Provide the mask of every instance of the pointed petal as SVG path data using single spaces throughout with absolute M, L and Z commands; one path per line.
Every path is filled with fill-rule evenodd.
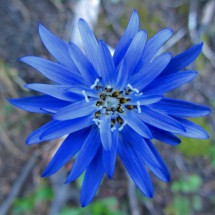
M 181 140 L 176 136 L 170 132 L 159 129 L 153 126 L 148 125 L 148 126 L 152 133 L 152 136 L 156 139 L 167 144 L 172 145 L 177 145 L 181 143 Z
M 126 65 L 130 75 L 132 74 L 142 54 L 143 50 L 144 49 L 147 37 L 147 32 L 143 31 L 139 31 L 135 36 L 130 45 L 125 55 L 124 60 L 126 63 Z
M 182 100 L 165 98 L 154 104 L 150 105 L 151 108 L 156 109 L 165 113 L 169 115 L 175 116 L 190 117 L 197 117 L 204 116 L 210 113 L 210 109 L 208 107 L 185 101 Z
M 144 91 L 145 94 L 161 94 L 165 93 L 191 81 L 192 80 L 197 76 L 197 72 L 191 71 L 183 71 L 181 72 L 180 72 L 164 76 L 162 76 L 158 78 L 145 88 Z
M 42 141 L 58 138 L 64 135 L 75 132 L 76 131 L 89 126 L 94 123 L 92 121 L 92 117 L 91 115 L 89 116 L 85 116 L 83 117 L 70 120 L 62 121 L 56 121 L 56 125 L 53 125 L 51 126 L 45 131 L 41 134 L 40 139 Z
M 136 10 L 133 10 L 133 11 L 130 18 L 129 22 L 126 29 L 121 38 L 117 46 L 116 47 L 113 58 L 115 63 L 116 67 L 120 64 L 121 59 L 125 56 L 125 54 L 127 51 L 128 47 L 129 47 L 131 42 L 138 31 L 139 29 L 139 19 L 138 14 Z
M 81 206 L 83 207 L 87 206 L 92 200 L 94 197 L 98 189 L 103 177 L 104 171 L 101 160 L 102 160 L 102 152 L 101 148 L 100 148 L 92 162 L 90 164 L 86 171 L 84 179 L 81 190 L 81 198 L 80 196 Z
M 51 110 L 56 111 L 70 104 L 69 102 L 63 101 L 49 96 L 43 95 L 41 96 L 33 96 L 29 97 L 12 99 L 8 99 L 9 102 L 15 106 L 23 110 L 36 113 L 46 113 L 48 112 L 42 109 L 46 109 L 46 108 Z
M 153 192 L 154 192 L 150 177 L 147 172 L 144 166 L 144 164 L 140 158 L 140 157 L 134 150 L 132 146 L 135 144 L 131 144 L 126 141 L 126 136 L 121 140 L 126 142 L 120 142 L 118 149 L 118 152 L 121 159 L 128 173 L 136 185 L 142 193 L 151 198 L 153 197 Z
M 100 136 L 102 144 L 105 150 L 109 151 L 111 149 L 112 143 L 112 136 L 111 132 L 112 134 L 111 127 L 111 119 L 110 115 L 105 116 L 101 119 L 100 126 L 100 130 L 99 128 L 100 134 Z
M 163 96 L 155 95 L 132 95 L 134 96 L 130 96 L 130 98 L 131 100 L 126 103 L 129 105 L 147 105 L 155 103 L 159 101 L 163 98 Z
M 143 61 L 143 63 L 148 63 L 154 56 L 165 42 L 172 36 L 173 32 L 173 30 L 169 28 L 165 28 L 167 29 L 163 29 L 156 34 L 149 40 L 147 41 L 143 54 L 141 58 Z
M 20 62 L 21 61 L 31 66 L 40 72 L 45 76 L 51 80 L 57 83 L 68 85 L 66 84 L 82 84 L 83 82 L 79 75 L 71 72 L 71 71 L 67 69 L 63 66 L 59 64 L 42 58 L 31 56 L 28 56 L 20 58 Z
M 168 131 L 175 133 L 179 133 L 185 131 L 185 129 L 183 125 L 176 120 L 169 116 L 156 111 L 150 109 L 150 108 L 143 106 L 142 105 L 141 110 L 142 112 L 138 115 L 140 119 L 141 120 L 146 123 L 150 125 L 154 126 L 163 130 Z
M 27 144 L 33 144 L 48 140 L 49 140 L 61 137 L 67 134 L 72 133 L 81 129 L 85 128 L 89 126 L 93 123 L 92 118 L 93 117 L 86 116 L 88 117 L 84 117 L 80 118 L 71 120 L 61 121 L 53 120 L 39 128 L 30 134 L 26 141 Z
M 98 76 L 97 77 L 97 73 L 92 65 L 87 58 L 82 52 L 74 43 L 70 43 L 68 46 L 69 51 L 70 55 L 82 76 L 83 79 L 90 85 L 92 85 L 95 81 Z
M 107 46 L 104 41 L 99 41 L 99 56 L 98 60 L 100 69 L 100 73 L 104 82 L 106 86 L 109 85 L 113 88 L 116 81 L 116 77 L 117 75 L 114 63 L 110 52 Z
M 99 135 L 97 126 L 94 126 L 86 139 L 75 161 L 71 171 L 68 176 L 66 182 L 66 183 L 74 181 L 77 178 L 84 172 L 91 162 L 95 156 L 98 150 L 101 145 L 101 143 L 99 139 Z M 101 160 L 100 162 L 102 163 Z
M 209 134 L 202 128 L 198 125 L 192 122 L 187 120 L 180 117 L 173 117 L 178 121 L 185 127 L 186 131 L 187 132 L 180 133 L 181 136 L 191 137 L 192 138 L 203 139 L 207 139 L 209 138 Z
M 167 167 L 165 163 L 157 151 L 153 144 L 150 140 L 145 140 L 145 146 L 149 147 L 148 148 L 148 149 L 152 155 L 151 158 L 153 157 L 153 161 L 152 163 L 152 159 L 148 160 L 145 159 L 146 164 L 151 170 L 155 175 L 165 182 L 168 182 L 170 179 L 170 174 Z
M 144 137 L 148 139 L 152 139 L 152 135 L 150 131 L 143 121 L 139 119 L 139 115 L 132 111 L 127 111 L 127 112 L 120 115 L 123 120 L 134 130 L 139 134 Z
M 114 173 L 115 166 L 117 153 L 118 139 L 118 130 L 115 129 L 112 133 L 112 145 L 110 151 L 108 151 L 104 149 L 103 150 L 103 166 L 106 173 L 109 178 L 113 178 L 112 177 Z
M 126 128 L 123 131 L 124 142 L 132 147 L 137 156 L 149 167 L 154 174 L 162 180 L 166 182 L 170 180 L 170 175 L 168 170 L 163 160 L 151 142 L 152 141 L 146 140 L 144 140 L 141 136 L 136 133 L 132 132 L 130 129 Z
M 126 63 L 123 59 L 122 61 L 118 68 L 117 75 L 118 73 L 116 82 L 115 87 L 115 89 L 118 89 L 119 91 L 124 89 L 127 83 L 127 81 L 129 74 L 129 69 L 128 71 Z
M 41 24 L 39 24 L 39 33 L 42 40 L 44 44 L 47 49 L 55 58 L 58 62 L 70 68 L 73 72 L 78 74 L 78 71 L 71 58 L 70 57 L 67 45 L 67 43 L 66 43 L 57 37 L 49 31 Z
M 203 44 L 204 43 L 200 43 L 200 44 L 195 45 L 183 52 L 179 54 L 173 58 L 172 59 L 169 64 L 163 72 L 162 75 L 166 74 L 164 75 L 175 73 L 181 70 L 190 64 L 198 57 L 202 50 Z
M 99 67 L 98 62 L 99 52 L 98 43 L 96 39 L 94 34 L 85 20 L 81 19 L 79 19 L 78 25 L 82 41 L 86 55 L 94 67 L 98 74 L 99 76 Z
M 68 88 L 70 88 L 70 86 L 58 85 L 42 84 L 36 83 L 32 83 L 34 84 L 29 84 L 25 85 L 26 88 L 34 90 L 38 92 L 40 92 L 56 98 L 59 99 L 72 102 L 77 100 L 82 99 L 83 96 L 77 95 L 79 94 L 73 93 L 68 91 Z
M 80 130 L 68 135 L 68 136 L 63 142 L 57 150 L 55 154 L 52 158 L 48 165 L 45 169 L 42 174 L 42 177 L 47 177 L 53 174 L 59 170 L 62 167 L 70 160 L 71 160 L 74 155 L 79 151 L 83 144 L 86 138 L 89 133 L 89 129 L 88 128 L 86 129 L 87 128 Z
M 152 82 L 155 78 L 159 76 L 159 74 L 163 71 L 170 61 L 171 59 L 171 55 L 170 53 L 167 53 L 163 54 L 154 59 L 150 64 L 146 64 L 146 66 L 141 69 L 140 72 L 136 73 L 129 81 L 130 84 L 134 87 L 140 90 L 144 89 L 144 88 Z
M 77 118 L 89 115 L 91 114 L 93 118 L 93 112 L 96 112 L 97 109 L 95 105 L 95 100 L 87 102 L 84 100 L 77 102 L 69 105 L 65 107 L 60 110 L 55 114 L 54 114 L 53 118 L 57 120 L 68 120 Z

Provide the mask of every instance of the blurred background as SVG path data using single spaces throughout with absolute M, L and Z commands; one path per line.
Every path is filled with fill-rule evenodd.
M 209 0 L 122 0 L 82 0 L 78 1 L 72 0 L 0 0 L 0 141 L 0 215 L 10 214 L 17 215 L 123 215 L 131 214 L 136 215 L 163 215 L 210 215 L 215 214 L 215 120 L 215 16 L 215 0 Z M 162 143 L 156 143 L 156 146 L 163 157 L 171 173 L 172 181 L 167 184 L 160 181 L 151 174 L 155 190 L 155 195 L 153 199 L 147 199 L 135 188 L 126 175 L 124 169 L 118 159 L 115 174 L 112 181 L 105 178 L 95 199 L 88 208 L 81 208 L 79 204 L 79 193 L 82 181 L 82 177 L 72 184 L 64 185 L 65 178 L 73 163 L 68 164 L 54 176 L 46 179 L 40 177 L 40 175 L 55 151 L 61 140 L 30 146 L 25 145 L 25 140 L 29 133 L 49 120 L 48 116 L 28 113 L 15 108 L 4 99 L 28 96 L 35 94 L 23 88 L 24 83 L 44 82 L 48 81 L 33 69 L 17 61 L 19 57 L 26 55 L 34 55 L 52 59 L 44 47 L 38 35 L 37 24 L 41 22 L 54 33 L 66 41 L 73 40 L 79 44 L 79 37 L 76 33 L 76 22 L 79 16 L 83 17 L 90 23 L 98 38 L 102 38 L 114 48 L 128 21 L 134 7 L 139 11 L 141 27 L 147 30 L 150 37 L 162 28 L 169 27 L 175 30 L 175 34 L 166 44 L 161 51 L 171 51 L 174 55 L 201 41 L 204 41 L 204 48 L 202 53 L 190 68 L 200 71 L 199 76 L 191 83 L 171 92 L 170 96 L 211 106 L 212 112 L 209 117 L 193 120 L 208 131 L 212 137 L 208 140 L 198 140 L 182 138 L 183 142 L 179 146 L 171 147 Z

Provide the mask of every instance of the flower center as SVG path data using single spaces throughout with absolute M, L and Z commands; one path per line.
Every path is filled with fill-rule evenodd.
M 98 99 L 96 102 L 96 106 L 98 107 L 98 111 L 94 113 L 94 119 L 95 123 L 99 126 L 101 121 L 103 117 L 108 116 L 112 117 L 111 118 L 111 126 L 113 130 L 118 126 L 120 131 L 126 123 L 119 115 L 123 114 L 127 108 L 127 110 L 138 109 L 138 105 L 129 105 L 128 102 L 132 99 L 128 98 L 134 93 L 138 93 L 137 91 L 130 86 L 126 87 L 123 91 L 115 90 L 109 86 L 104 87 L 98 80 L 96 80 L 94 85 L 91 86 L 91 89 L 95 88 L 98 93 Z

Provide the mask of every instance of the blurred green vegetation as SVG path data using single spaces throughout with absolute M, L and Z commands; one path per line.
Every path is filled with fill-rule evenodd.
M 118 200 L 114 197 L 108 197 L 110 198 L 106 198 L 99 200 L 97 200 L 91 203 L 88 207 L 84 208 L 78 207 L 65 207 L 60 214 L 61 215 L 126 215 L 126 213 L 121 211 L 120 210 L 118 206 Z
M 186 215 L 195 214 L 194 210 L 195 211 L 201 211 L 203 207 L 202 199 L 199 195 L 200 190 L 202 185 L 202 179 L 197 175 L 188 175 L 190 176 L 180 178 L 179 180 L 172 183 L 171 189 L 173 193 L 173 197 L 172 201 L 165 209 L 165 214 L 168 215 Z
M 182 154 L 189 157 L 189 156 L 202 157 L 202 156 L 207 157 L 209 158 L 214 168 L 215 166 L 215 145 L 211 138 L 202 140 L 201 139 L 197 139 L 182 137 L 179 138 L 182 140 L 182 143 L 177 146 L 177 147 Z M 209 134 L 211 137 L 212 135 L 211 127 L 205 118 L 198 118 L 190 120 L 204 128 Z
M 54 197 L 54 193 L 52 189 L 49 185 L 45 183 L 41 183 L 34 192 L 30 192 L 30 193 L 23 197 L 17 198 L 14 202 L 11 210 L 13 215 L 21 215 L 26 213 L 29 214 L 33 212 L 38 206 L 38 205 L 50 202 L 53 198 Z

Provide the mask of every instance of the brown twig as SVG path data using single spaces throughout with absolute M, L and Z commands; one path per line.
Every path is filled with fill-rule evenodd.
M 26 163 L 26 164 L 21 171 L 21 172 L 14 184 L 11 190 L 11 191 L 5 200 L 0 206 L 0 214 L 2 215 L 6 215 L 10 208 L 14 200 L 18 195 L 27 178 L 32 170 L 35 164 L 39 158 L 39 153 L 40 152 L 36 151 L 34 153 Z
M 139 215 L 141 214 L 140 211 L 138 204 L 138 202 L 135 192 L 135 185 L 134 183 L 128 174 L 125 175 L 127 175 L 128 183 L 128 196 L 129 204 L 131 215 Z

